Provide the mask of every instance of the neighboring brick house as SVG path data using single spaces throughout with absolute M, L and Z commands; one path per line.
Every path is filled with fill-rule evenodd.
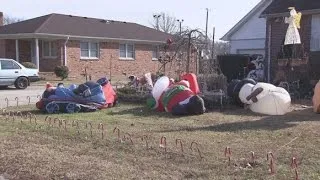
M 277 81 L 292 81 L 300 79 L 319 80 L 320 78 L 320 5 L 320 0 L 274 0 L 265 10 L 260 16 L 267 19 L 266 48 L 266 55 L 268 70 L 267 74 L 270 81 L 274 83 Z M 295 7 L 296 11 L 302 13 L 301 25 L 301 29 L 299 29 L 302 44 L 294 46 L 292 50 L 294 51 L 293 56 L 289 57 L 286 53 L 286 48 L 283 44 L 288 26 L 285 22 L 285 17 L 289 17 L 289 7 Z
M 70 15 L 53 14 L 48 15 L 0 27 L 0 39 L 5 39 L 5 53 L 4 57 L 15 59 L 21 62 L 32 62 L 38 66 L 40 72 L 52 72 L 54 68 L 59 65 L 65 65 L 69 67 L 71 77 L 79 78 L 83 74 L 85 70 L 94 78 L 98 78 L 102 76 L 109 75 L 115 76 L 119 75 L 128 74 L 141 75 L 148 72 L 157 72 L 161 64 L 157 60 L 159 53 L 159 47 L 165 44 L 172 35 L 144 26 L 134 23 L 74 16 Z M 166 72 L 172 75 L 176 72 Z M 175 71 L 173 67 L 171 71 Z
M 5 41 L 0 39 L 0 57 L 4 57 L 5 55 Z M 2 12 L 0 12 L 0 27 L 3 26 L 4 21 L 4 17 Z

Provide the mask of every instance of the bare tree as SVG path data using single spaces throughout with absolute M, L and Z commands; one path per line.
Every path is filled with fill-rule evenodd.
M 226 42 L 215 42 L 214 45 L 214 57 L 215 59 L 217 55 L 222 55 L 229 54 L 230 52 L 230 43 Z
M 190 70 L 191 56 L 196 54 L 197 52 L 205 47 L 205 42 L 204 44 L 205 37 L 204 33 L 201 30 L 197 29 L 190 29 L 192 30 L 187 29 L 180 34 L 181 33 L 176 33 L 170 41 L 165 45 L 161 48 L 162 50 L 160 58 L 159 56 L 159 61 L 161 65 L 160 69 L 158 70 L 161 72 L 165 72 L 166 70 L 166 66 L 169 62 L 170 63 L 172 64 L 175 60 L 179 65 L 179 70 L 183 71 L 184 72 L 189 72 Z M 183 66 L 180 70 L 180 66 Z
M 163 12 L 159 14 L 156 14 L 152 17 L 154 18 L 151 24 L 155 29 L 168 33 L 173 34 L 177 32 L 178 31 L 178 27 L 177 20 L 176 18 L 167 14 Z
M 6 15 L 8 16 L 4 16 L 3 22 L 4 20 L 4 25 L 12 24 L 18 22 L 22 21 L 23 19 L 22 18 L 18 18 L 10 16 Z

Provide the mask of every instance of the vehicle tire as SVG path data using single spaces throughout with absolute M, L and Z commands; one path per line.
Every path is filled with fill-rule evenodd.
M 27 78 L 25 77 L 20 77 L 16 80 L 15 85 L 15 87 L 18 89 L 26 89 L 27 88 L 29 83 Z
M 60 113 L 59 112 L 60 108 L 58 104 L 54 102 L 51 102 L 47 104 L 45 108 L 47 113 L 52 114 Z
M 66 107 L 66 112 L 69 113 L 76 113 L 80 112 L 81 108 L 82 107 L 78 104 L 72 103 L 68 103 Z

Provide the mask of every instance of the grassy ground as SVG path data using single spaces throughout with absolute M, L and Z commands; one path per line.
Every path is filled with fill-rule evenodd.
M 310 108 L 293 112 L 285 116 L 275 117 L 254 115 L 247 110 L 233 108 L 220 112 L 211 112 L 200 116 L 182 117 L 174 117 L 166 113 L 156 113 L 138 105 L 122 104 L 118 107 L 92 113 L 67 115 L 69 114 L 53 115 L 51 121 L 32 107 L 27 106 L 11 110 L 34 113 L 37 117 L 37 124 L 18 117 L 14 120 L 2 117 L 0 121 L 0 175 L 10 179 L 220 179 L 294 179 L 294 173 L 290 166 L 292 157 L 296 157 L 298 161 L 298 171 L 300 179 L 320 179 L 320 130 L 319 115 L 314 114 Z M 266 156 L 269 151 L 274 153 L 276 174 L 271 176 Z M 227 146 L 231 148 L 231 161 L 229 167 L 228 160 L 224 155 L 224 151 Z M 161 136 L 166 136 L 167 152 L 159 146 Z M 202 158 L 200 158 L 196 148 L 190 149 L 190 144 L 194 141 L 198 143 Z M 182 139 L 184 153 L 181 152 L 181 148 L 176 146 L 176 139 Z M 54 122 L 54 118 L 65 119 L 67 123 L 66 129 L 63 120 L 60 129 L 58 121 Z M 120 129 L 121 142 L 118 142 L 117 133 L 113 133 L 115 126 Z M 251 167 L 247 164 L 251 162 L 250 154 L 252 150 L 255 154 L 254 162 Z M 145 142 L 140 139 L 146 135 L 148 140 L 148 149 Z M 104 125 L 103 136 L 101 129 L 97 129 L 100 122 Z M 124 133 L 129 133 L 134 144 L 132 144 L 128 134 L 123 139 Z M 89 121 L 92 125 L 92 138 L 90 127 Z

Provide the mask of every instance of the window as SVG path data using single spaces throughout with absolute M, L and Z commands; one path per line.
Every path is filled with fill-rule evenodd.
M 57 46 L 55 42 L 51 41 L 43 41 L 42 48 L 43 57 L 48 58 L 53 58 L 57 57 Z
M 159 56 L 159 46 L 153 46 L 152 49 L 152 60 L 158 60 Z
M 134 59 L 135 57 L 135 52 L 134 45 L 132 44 L 120 44 L 119 49 L 120 54 L 120 58 L 125 59 Z
M 311 43 L 310 41 L 311 48 L 310 46 L 311 51 L 320 51 L 320 15 L 314 15 L 312 16 L 311 33 Z
M 81 58 L 84 59 L 98 59 L 99 55 L 99 47 L 98 43 L 90 42 L 82 42 L 80 43 L 81 53 Z
M 1 61 L 1 69 L 3 70 L 16 69 L 20 69 L 20 66 L 15 63 L 11 61 Z

